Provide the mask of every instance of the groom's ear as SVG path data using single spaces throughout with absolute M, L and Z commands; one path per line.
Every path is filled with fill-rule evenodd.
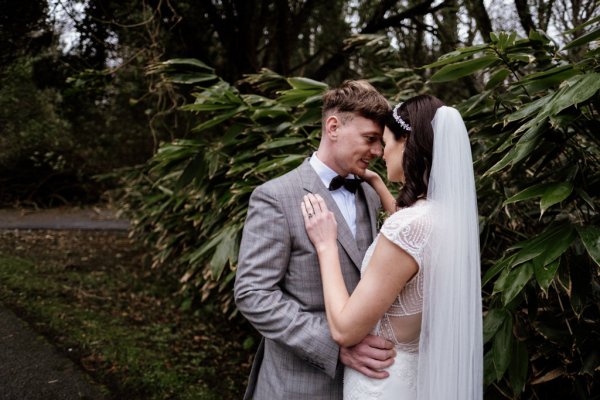
M 339 129 L 340 125 L 340 121 L 338 117 L 334 115 L 331 115 L 326 119 L 325 124 L 325 133 L 330 140 L 333 141 L 337 141 L 338 134 L 337 131 Z

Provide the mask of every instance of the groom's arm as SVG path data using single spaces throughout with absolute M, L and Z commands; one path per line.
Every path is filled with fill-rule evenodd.
M 237 307 L 240 311 L 263 336 L 286 346 L 297 355 L 334 378 L 339 354 L 339 347 L 331 338 L 324 313 L 308 312 L 302 311 L 299 304 L 282 290 L 280 285 L 286 273 L 291 255 L 291 238 L 288 224 L 280 203 L 268 186 L 264 185 L 256 189 L 251 197 L 240 248 L 234 294 Z

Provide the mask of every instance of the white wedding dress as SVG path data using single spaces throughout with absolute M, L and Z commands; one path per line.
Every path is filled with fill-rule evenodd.
M 350 368 L 346 368 L 344 373 L 343 400 L 416 400 L 419 341 L 423 303 L 423 287 L 422 268 L 425 262 L 425 255 L 432 228 L 431 208 L 426 200 L 419 200 L 410 207 L 399 210 L 385 221 L 379 234 L 366 252 L 361 268 L 361 274 L 365 273 L 377 242 L 382 234 L 413 257 L 418 264 L 419 270 L 404 287 L 392 305 L 375 327 L 372 334 L 383 337 L 394 343 L 397 354 L 394 363 L 385 370 L 391 375 L 385 379 L 375 379 L 369 378 Z

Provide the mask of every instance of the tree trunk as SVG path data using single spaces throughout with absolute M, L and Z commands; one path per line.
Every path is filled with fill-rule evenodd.
M 493 30 L 492 24 L 488 13 L 485 7 L 483 0 L 466 0 L 465 4 L 469 13 L 474 19 L 478 30 L 481 34 L 484 41 L 486 42 L 488 41 Z
M 515 4 L 520 21 L 523 28 L 526 34 L 528 34 L 530 30 L 536 30 L 536 27 L 533 21 L 532 17 L 527 0 L 515 0 Z

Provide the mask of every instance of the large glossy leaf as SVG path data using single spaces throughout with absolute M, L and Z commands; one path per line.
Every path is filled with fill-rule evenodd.
M 497 379 L 500 379 L 506 371 L 510 363 L 512 356 L 513 341 L 514 339 L 512 332 L 512 327 L 513 323 L 511 318 L 507 318 L 503 322 L 500 328 L 494 338 L 494 341 L 492 347 L 493 357 L 493 361 Z
M 537 281 L 541 289 L 546 293 L 548 288 L 555 276 L 560 264 L 560 258 L 557 259 L 547 264 L 544 264 L 543 260 L 536 259 L 533 263 L 534 267 L 534 273 Z
M 220 277 L 224 269 L 232 259 L 234 254 L 237 254 L 238 249 L 237 230 L 234 226 L 229 226 L 223 230 L 219 244 L 217 246 L 209 263 L 211 267 L 212 278 L 216 280 Z
M 549 207 L 555 204 L 559 203 L 566 199 L 572 193 L 573 189 L 573 184 L 571 183 L 564 182 L 562 183 L 551 184 L 549 187 L 548 186 L 542 195 L 540 203 L 540 207 L 542 215 Z
M 315 90 L 320 92 L 324 90 L 328 87 L 325 83 L 307 78 L 301 77 L 295 77 L 291 78 L 288 78 L 287 81 L 293 89 L 308 90 Z
M 564 82 L 560 90 L 554 95 L 552 99 L 545 108 L 545 110 L 549 116 L 555 115 L 566 108 L 584 102 L 597 93 L 600 88 L 600 73 L 594 73 L 589 73 L 576 75 Z
M 442 82 L 451 81 L 471 74 L 487 67 L 498 61 L 497 57 L 493 55 L 487 55 L 481 57 L 448 65 L 445 66 L 431 77 L 431 82 Z
M 535 185 L 525 189 L 504 201 L 503 205 L 514 203 L 538 197 L 541 197 L 540 203 L 540 207 L 542 214 L 549 207 L 566 199 L 573 192 L 573 183 L 560 182 L 558 183 L 544 183 Z
M 489 350 L 484 356 L 484 387 L 487 387 L 495 381 L 499 379 L 496 375 L 496 369 L 495 369 L 493 356 L 494 354 L 493 350 Z
M 510 70 L 509 70 L 505 68 L 501 68 L 492 75 L 486 84 L 485 86 L 485 90 L 493 88 L 500 84 L 511 74 Z
M 514 340 L 514 345 L 512 351 L 512 356 L 509 369 L 508 370 L 508 374 L 515 397 L 519 397 L 523 391 L 527 380 L 529 360 L 529 357 L 525 343 L 518 340 Z
M 540 98 L 534 101 L 527 103 L 516 111 L 512 113 L 505 117 L 505 122 L 510 122 L 522 119 L 528 117 L 533 117 L 549 102 L 552 97 L 553 96 L 549 95 Z
M 483 320 L 483 338 L 484 344 L 488 342 L 496 333 L 505 320 L 511 318 L 510 314 L 507 310 L 503 309 L 496 309 L 490 309 Z
M 206 174 L 206 167 L 204 161 L 203 153 L 199 153 L 193 158 L 190 161 L 184 170 L 177 182 L 175 188 L 176 191 L 180 190 L 191 182 L 193 179 L 198 178 L 202 179 Z
M 512 255 L 512 256 L 502 259 L 495 263 L 492 267 L 487 270 L 482 279 L 482 286 L 486 285 L 493 277 L 505 270 L 508 266 L 513 264 L 513 261 L 516 255 Z
M 478 45 L 469 47 L 461 48 L 446 54 L 440 57 L 436 62 L 426 65 L 420 68 L 435 68 L 444 65 L 457 62 L 486 49 L 490 46 L 486 44 L 481 44 L 483 45 Z
M 183 84 L 196 84 L 202 82 L 208 82 L 217 80 L 219 78 L 213 74 L 204 74 L 191 72 L 187 73 L 179 72 L 181 73 L 173 73 L 168 75 L 170 81 L 174 83 Z
M 575 237 L 575 233 L 574 228 L 570 225 L 563 225 L 550 228 L 546 230 L 537 236 L 521 244 L 521 248 L 514 258 L 512 266 L 515 266 L 538 257 L 540 262 L 545 265 L 553 261 L 563 253 L 572 243 Z
M 277 139 L 272 141 L 263 143 L 258 147 L 261 149 L 273 149 L 292 145 L 304 142 L 307 138 L 297 137 L 289 137 L 287 138 Z
M 503 206 L 509 204 L 531 199 L 542 196 L 545 192 L 547 188 L 554 184 L 548 183 L 543 183 L 541 184 L 534 185 L 523 190 L 507 199 L 503 202 Z
M 599 267 L 600 265 L 600 228 L 596 225 L 590 225 L 582 227 L 578 227 L 577 230 L 582 241 L 587 251 L 590 256 Z
M 176 58 L 174 59 L 170 59 L 163 62 L 160 64 L 167 66 L 182 66 L 191 67 L 208 71 L 214 71 L 214 69 L 203 62 L 197 59 L 189 58 Z
M 502 302 L 505 306 L 512 301 L 521 291 L 529 281 L 533 274 L 533 266 L 531 262 L 527 262 L 511 270 L 507 277 L 502 289 Z
M 531 79 L 523 80 L 518 83 L 522 85 L 531 93 L 536 93 L 544 90 L 550 88 L 558 87 L 564 81 L 580 73 L 580 71 L 578 71 L 570 65 L 563 67 L 557 67 L 557 70 L 552 73 L 546 73 L 537 78 Z
M 196 132 L 200 132 L 206 130 L 222 123 L 228 120 L 238 113 L 244 109 L 244 107 L 239 107 L 234 110 L 226 113 L 220 114 L 194 127 L 192 131 Z
M 563 50 L 569 49 L 581 46 L 590 42 L 596 40 L 600 38 L 600 26 L 594 29 L 586 34 L 577 38 L 569 43 L 563 47 Z

